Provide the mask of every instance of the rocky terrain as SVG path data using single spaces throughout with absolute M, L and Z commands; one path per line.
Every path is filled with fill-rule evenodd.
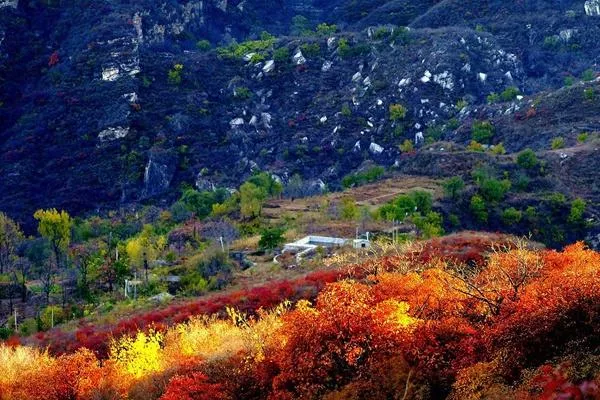
M 0 203 L 5 211 L 27 224 L 34 209 L 52 206 L 79 213 L 145 201 L 170 203 L 184 182 L 205 190 L 216 186 L 235 187 L 254 170 L 268 170 L 285 182 L 296 172 L 318 187 L 339 188 L 341 177 L 366 165 L 378 164 L 412 174 L 441 177 L 470 171 L 474 157 L 504 162 L 489 155 L 464 153 L 474 120 L 491 120 L 496 130 L 490 145 L 502 142 L 509 155 L 530 147 L 549 163 L 549 188 L 587 199 L 592 219 L 598 214 L 598 149 L 591 144 L 575 148 L 578 134 L 600 130 L 598 90 L 595 78 L 600 28 L 600 1 L 395 0 L 343 1 L 299 0 L 105 1 L 5 0 L 0 2 Z M 488 95 L 516 87 L 521 94 L 488 105 Z M 397 146 L 409 139 L 418 151 L 408 159 Z M 551 152 L 550 141 L 557 136 L 565 139 L 565 149 Z M 402 105 L 401 117 L 391 115 L 392 105 Z M 433 152 L 423 144 L 444 140 Z M 593 75 L 584 83 L 578 82 L 585 73 Z M 575 82 L 563 89 L 566 78 Z

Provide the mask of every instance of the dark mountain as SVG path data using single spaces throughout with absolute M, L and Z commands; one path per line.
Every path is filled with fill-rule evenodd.
M 0 208 L 25 222 L 36 208 L 54 206 L 76 213 L 143 201 L 168 202 L 178 195 L 178 187 L 185 182 L 204 187 L 215 185 L 234 187 L 256 169 L 269 170 L 284 181 L 296 173 L 335 189 L 344 175 L 371 162 L 422 175 L 453 175 L 444 165 L 464 153 L 443 152 L 435 169 L 427 150 L 422 148 L 409 163 L 400 156 L 399 143 L 421 137 L 454 142 L 460 147 L 469 144 L 471 124 L 476 120 L 490 119 L 496 127 L 492 143 L 502 142 L 510 154 L 530 146 L 550 162 L 559 188 L 571 189 L 588 200 L 594 214 L 598 208 L 598 149 L 589 146 L 561 154 L 549 152 L 552 138 L 560 136 L 573 146 L 579 133 L 600 131 L 600 103 L 581 94 L 587 89 L 597 92 L 596 61 L 600 53 L 600 1 L 400 0 L 283 0 L 127 1 L 0 0 Z M 486 105 L 488 95 L 516 86 L 524 95 L 497 105 Z M 591 74 L 588 83 L 562 89 L 565 79 L 577 78 Z M 406 108 L 406 116 L 392 121 L 389 109 L 395 103 Z M 337 33 L 325 25 L 309 36 L 319 23 L 337 24 Z

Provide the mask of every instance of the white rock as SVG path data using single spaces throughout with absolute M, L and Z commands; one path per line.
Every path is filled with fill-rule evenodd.
M 600 16 L 600 0 L 587 0 L 584 5 L 584 8 L 587 16 Z
M 0 0 L 0 8 L 9 7 L 15 8 L 15 10 L 18 6 L 18 0 Z
M 353 82 L 357 82 L 362 79 L 362 75 L 361 72 L 358 72 L 353 75 L 352 80 Z
M 139 99 L 136 93 L 134 92 L 132 93 L 127 93 L 122 96 L 125 99 L 129 102 L 132 103 L 137 103 Z
M 384 150 L 385 149 L 381 146 L 373 142 L 370 145 L 369 149 L 371 153 L 376 154 L 381 154 Z
M 415 122 L 414 128 L 418 130 L 421 129 L 421 124 L 417 122 L 416 124 Z
M 510 71 L 507 71 L 505 74 L 505 75 L 509 80 L 513 80 L 513 79 L 512 75 Z
M 405 78 L 401 79 L 398 85 L 399 87 L 403 87 L 408 85 L 409 83 L 410 85 L 411 79 L 409 78 Z
M 336 41 L 336 37 L 329 37 L 327 41 L 327 46 L 329 50 L 332 50 L 334 48 Z
M 365 86 L 369 86 L 371 85 L 371 81 L 370 77 L 366 77 L 363 81 L 363 83 Z
M 120 71 L 118 67 L 114 67 L 110 67 L 104 68 L 102 72 L 102 80 L 105 81 L 111 81 L 109 82 L 116 81 L 120 76 Z
M 329 61 L 325 61 L 322 66 L 321 70 L 323 71 L 321 72 L 326 72 L 330 70 L 333 65 L 333 62 Z
M 116 127 L 111 127 L 106 129 L 102 131 L 98 134 L 98 138 L 101 142 L 112 141 L 126 137 L 129 133 L 129 127 L 123 127 L 120 126 Z
M 417 132 L 415 135 L 415 144 L 418 144 L 423 142 L 424 140 L 423 132 Z
M 383 100 L 379 99 L 377 101 L 377 106 L 382 106 L 383 104 Z
M 324 116 L 320 118 L 320 121 L 321 123 L 325 123 L 327 120 L 327 116 Z
M 250 120 L 249 125 L 256 126 L 258 122 L 258 118 L 254 115 L 253 115 Z
M 240 127 L 238 126 L 242 126 L 246 123 L 245 122 L 243 118 L 235 118 L 230 121 L 230 124 L 231 128 Z
M 272 118 L 271 114 L 264 112 L 262 113 L 261 114 L 261 121 L 263 125 L 266 129 L 271 129 L 272 127 L 270 123 L 271 123 Z
M 434 75 L 433 79 L 435 83 L 439 84 L 443 88 L 449 90 L 453 90 L 454 86 L 454 80 L 452 74 L 448 71 L 444 71 L 443 73 Z
M 564 29 L 566 30 L 561 30 L 559 34 L 560 39 L 564 42 L 568 42 L 571 40 L 575 33 L 575 30 L 573 29 Z
M 275 61 L 273 60 L 268 60 L 265 64 L 262 69 L 263 72 L 266 73 L 272 72 L 275 68 Z
M 357 141 L 355 144 L 353 149 L 355 150 L 353 151 L 359 151 L 361 150 L 360 141 Z
M 294 64 L 299 65 L 305 64 L 307 60 L 306 59 L 303 55 L 301 51 L 302 50 L 298 50 L 292 59 L 294 63 Z
M 251 60 L 256 54 L 255 52 L 250 52 L 252 53 L 249 53 L 245 55 L 244 54 L 243 60 L 247 62 Z
M 478 74 L 478 78 L 481 82 L 485 82 L 487 79 L 487 74 L 481 72 L 479 73 Z

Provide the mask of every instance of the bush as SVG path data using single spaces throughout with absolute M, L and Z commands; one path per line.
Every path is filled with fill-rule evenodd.
M 329 36 L 334 34 L 337 30 L 338 29 L 336 25 L 334 24 L 330 25 L 326 23 L 322 23 L 318 25 L 316 29 L 316 33 L 323 36 Z
M 440 213 L 434 212 L 428 212 L 423 216 L 417 213 L 413 214 L 410 218 L 420 232 L 423 238 L 428 239 L 434 237 L 441 236 L 444 232 L 442 227 L 443 223 L 443 219 Z
M 471 131 L 472 135 L 472 139 L 477 142 L 482 143 L 489 144 L 494 135 L 494 127 L 491 122 L 487 120 L 477 121 L 473 123 Z
M 592 88 L 588 88 L 584 89 L 584 96 L 585 100 L 592 101 L 595 99 L 595 90 Z
M 389 117 L 391 121 L 395 121 L 402 120 L 406 117 L 407 111 L 406 107 L 400 104 L 391 104 L 389 107 L 389 112 L 390 116 Z
M 359 186 L 367 183 L 374 182 L 381 178 L 385 173 L 384 167 L 378 166 L 374 166 L 365 171 L 347 175 L 343 178 L 341 183 L 344 188 L 347 188 L 355 186 Z
M 469 144 L 466 149 L 467 151 L 476 152 L 484 152 L 485 150 L 482 144 L 474 140 L 472 140 Z
M 552 139 L 551 144 L 551 148 L 554 150 L 560 149 L 565 147 L 565 142 L 564 138 L 560 137 L 556 137 Z
M 471 198 L 470 205 L 470 209 L 474 216 L 477 221 L 481 223 L 487 223 L 488 219 L 488 212 L 487 212 L 485 200 L 481 196 L 475 195 Z
M 260 240 L 259 241 L 259 247 L 263 250 L 272 251 L 276 248 L 283 244 L 285 240 L 283 236 L 284 231 L 280 228 L 267 228 L 262 231 Z
M 40 330 L 47 330 L 63 322 L 64 318 L 64 313 L 62 308 L 54 305 L 50 305 L 42 310 L 40 314 Z
M 285 63 L 289 62 L 290 56 L 290 52 L 288 48 L 286 47 L 282 47 L 277 49 L 273 52 L 273 57 L 274 61 L 281 63 Z
M 572 202 L 568 218 L 568 222 L 574 225 L 581 225 L 584 220 L 584 215 L 586 207 L 586 203 L 582 198 L 577 198 Z
M 573 85 L 575 82 L 575 78 L 572 76 L 566 76 L 564 80 L 564 85 L 565 87 L 569 87 Z
M 443 182 L 443 186 L 445 194 L 448 197 L 455 200 L 459 197 L 463 190 L 465 185 L 463 180 L 461 176 L 456 176 L 447 179 Z
M 409 153 L 413 151 L 414 151 L 414 146 L 412 141 L 408 139 L 406 139 L 403 143 L 399 145 L 399 148 L 402 153 Z
M 489 93 L 491 94 L 487 95 L 486 99 L 489 104 L 493 104 L 499 102 L 500 100 L 500 96 L 496 93 Z
M 589 136 L 589 134 L 585 132 L 581 133 L 577 136 L 577 141 L 580 143 L 584 143 L 588 140 Z
M 181 84 L 182 80 L 183 65 L 181 64 L 175 64 L 172 69 L 168 72 L 168 81 L 170 84 L 177 85 Z
M 509 191 L 511 186 L 511 182 L 507 179 L 500 180 L 491 178 L 483 180 L 480 185 L 480 190 L 482 195 L 487 201 L 494 202 L 498 202 L 502 200 L 507 192 Z
M 491 152 L 496 155 L 502 155 L 506 154 L 506 150 L 503 144 L 504 143 L 498 143 L 498 144 L 491 147 Z
M 522 218 L 522 212 L 518 210 L 513 207 L 511 207 L 503 211 L 502 218 L 502 220 L 506 225 L 511 226 L 516 224 L 520 222 Z
M 348 103 L 344 103 L 342 106 L 341 111 L 341 115 L 346 117 L 350 117 L 352 114 L 351 108 L 350 107 Z
M 512 86 L 507 88 L 502 92 L 500 96 L 503 101 L 508 102 L 506 101 L 511 101 L 515 99 L 520 95 L 520 90 L 516 87 Z
M 345 197 L 341 200 L 340 217 L 345 220 L 354 220 L 358 219 L 359 215 L 359 210 L 354 199 L 350 197 Z
M 581 79 L 586 82 L 594 80 L 596 77 L 596 75 L 593 69 L 592 70 L 591 68 L 584 71 L 581 76 Z
M 522 168 L 530 170 L 536 168 L 540 163 L 534 151 L 528 148 L 520 152 L 517 157 L 517 164 Z
M 346 58 L 357 57 L 369 53 L 371 49 L 368 45 L 364 44 L 359 44 L 352 46 L 350 46 L 347 39 L 341 38 L 339 41 L 338 53 L 342 58 Z
M 234 96 L 238 99 L 242 100 L 246 100 L 252 97 L 252 92 L 246 87 L 237 87 L 234 92 Z
M 201 40 L 196 43 L 196 46 L 199 50 L 204 52 L 209 50 L 212 48 L 211 43 L 207 40 Z
M 319 44 L 320 43 L 314 42 L 316 43 L 304 44 L 300 46 L 303 54 L 306 56 L 311 57 L 315 57 L 321 54 L 321 48 Z

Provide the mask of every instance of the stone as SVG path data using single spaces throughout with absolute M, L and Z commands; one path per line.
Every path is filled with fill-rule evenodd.
M 117 80 L 120 76 L 120 71 L 118 67 L 111 66 L 109 67 L 103 68 L 102 73 L 102 80 L 104 81 L 108 81 L 112 82 Z
M 164 193 L 169 187 L 172 179 L 174 175 L 176 166 L 175 159 L 169 152 L 163 151 L 154 151 L 150 153 L 148 162 L 145 169 L 144 178 L 144 184 L 143 197 L 145 198 L 155 196 Z
M 385 149 L 381 146 L 376 143 L 372 142 L 370 145 L 369 149 L 372 154 L 380 155 Z
M 306 59 L 303 55 L 302 51 L 300 50 L 299 49 L 293 57 L 292 60 L 294 64 L 299 65 L 305 64 L 307 60 Z
M 235 118 L 230 121 L 230 127 L 233 128 L 239 127 L 244 125 L 245 123 L 244 119 L 242 118 Z
M 600 16 L 600 0 L 587 0 L 584 5 L 584 7 L 586 15 L 591 16 Z
M 326 72 L 330 70 L 333 65 L 333 62 L 329 61 L 325 61 L 322 66 L 321 70 L 322 72 Z
M 112 127 L 105 129 L 98 134 L 98 139 L 102 142 L 112 141 L 126 137 L 129 133 L 130 127 L 123 127 L 119 126 L 117 127 Z
M 266 62 L 262 69 L 262 70 L 265 74 L 268 73 L 272 72 L 275 68 L 275 64 L 274 60 L 270 60 Z

